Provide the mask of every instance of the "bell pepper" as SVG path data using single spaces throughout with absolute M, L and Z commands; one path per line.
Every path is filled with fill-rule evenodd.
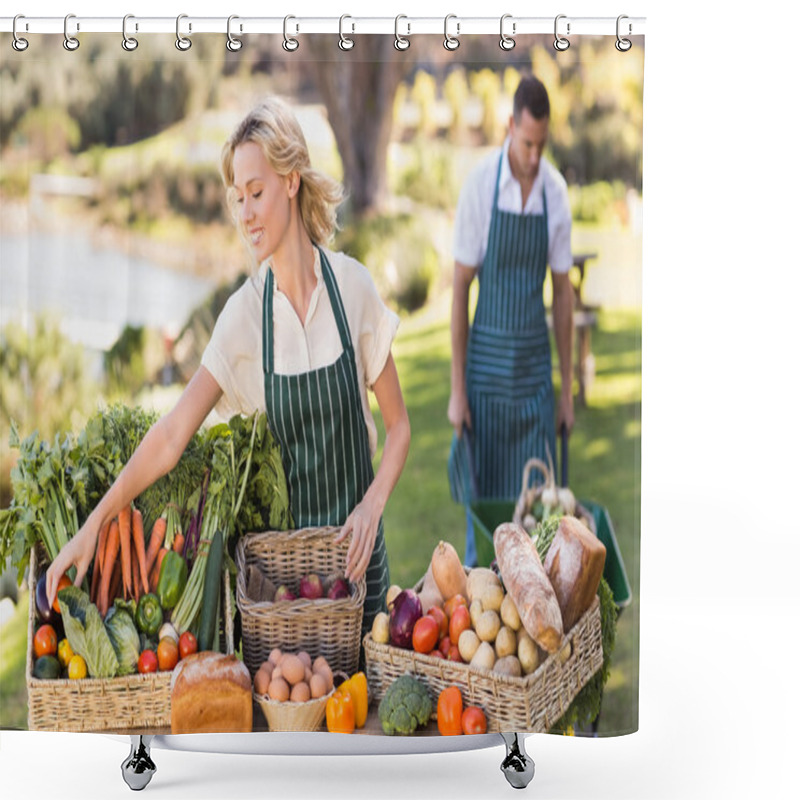
M 184 558 L 172 549 L 166 553 L 162 562 L 156 589 L 161 608 L 168 610 L 174 608 L 180 599 L 186 585 L 188 577 L 188 568 Z
M 339 691 L 345 691 L 349 693 L 353 701 L 355 722 L 356 729 L 364 726 L 367 718 L 368 708 L 368 693 L 366 676 L 364 672 L 357 672 L 339 686 Z
M 336 733 L 353 733 L 355 729 L 355 711 L 352 697 L 349 692 L 338 689 L 328 698 L 326 705 L 326 722 L 329 732 Z
M 135 621 L 137 629 L 148 637 L 156 636 L 163 622 L 163 612 L 157 596 L 153 593 L 149 593 L 140 598 L 135 613 Z

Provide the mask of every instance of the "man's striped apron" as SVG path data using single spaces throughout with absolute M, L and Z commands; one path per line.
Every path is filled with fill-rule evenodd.
M 262 329 L 263 361 L 266 413 L 272 431 L 280 443 L 288 486 L 291 511 L 297 528 L 342 525 L 366 492 L 374 477 L 367 429 L 363 414 L 353 344 L 337 282 L 324 252 L 319 248 L 323 276 L 343 348 L 341 356 L 331 365 L 295 375 L 278 375 L 274 371 L 273 320 L 273 293 L 274 277 L 271 269 L 267 270 L 262 305 Z M 382 519 L 366 575 L 367 586 L 362 633 L 370 629 L 375 615 L 385 608 L 385 598 L 389 585 L 389 574 Z

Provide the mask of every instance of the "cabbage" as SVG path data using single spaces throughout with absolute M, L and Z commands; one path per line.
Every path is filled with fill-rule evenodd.
M 104 626 L 103 621 L 96 606 L 90 602 L 88 594 L 76 586 L 69 586 L 58 592 L 58 597 L 66 636 L 74 653 L 81 655 L 86 662 L 88 675 L 97 678 L 107 678 L 112 677 L 117 673 L 118 663 L 114 648 Z
M 105 627 L 117 658 L 118 664 L 117 675 L 122 676 L 136 673 L 139 654 L 139 635 L 132 617 L 128 611 L 115 605 L 106 617 Z

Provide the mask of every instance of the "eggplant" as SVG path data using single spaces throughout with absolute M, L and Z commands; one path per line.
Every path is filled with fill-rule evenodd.
M 390 605 L 390 618 L 389 622 L 390 642 L 396 646 L 406 649 L 410 649 L 412 645 L 413 626 L 422 615 L 422 606 L 418 595 L 412 590 L 407 589 L 400 592 Z
M 36 607 L 39 618 L 45 623 L 51 622 L 54 618 L 58 616 L 54 609 L 50 607 L 47 597 L 46 584 L 46 571 L 38 579 L 36 587 Z

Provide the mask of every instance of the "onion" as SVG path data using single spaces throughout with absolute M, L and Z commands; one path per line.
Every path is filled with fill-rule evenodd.
M 412 636 L 415 623 L 422 615 L 422 609 L 421 602 L 417 594 L 412 590 L 403 590 L 396 597 L 390 607 L 390 615 L 389 626 L 391 643 L 401 648 L 410 649 L 412 645 Z

